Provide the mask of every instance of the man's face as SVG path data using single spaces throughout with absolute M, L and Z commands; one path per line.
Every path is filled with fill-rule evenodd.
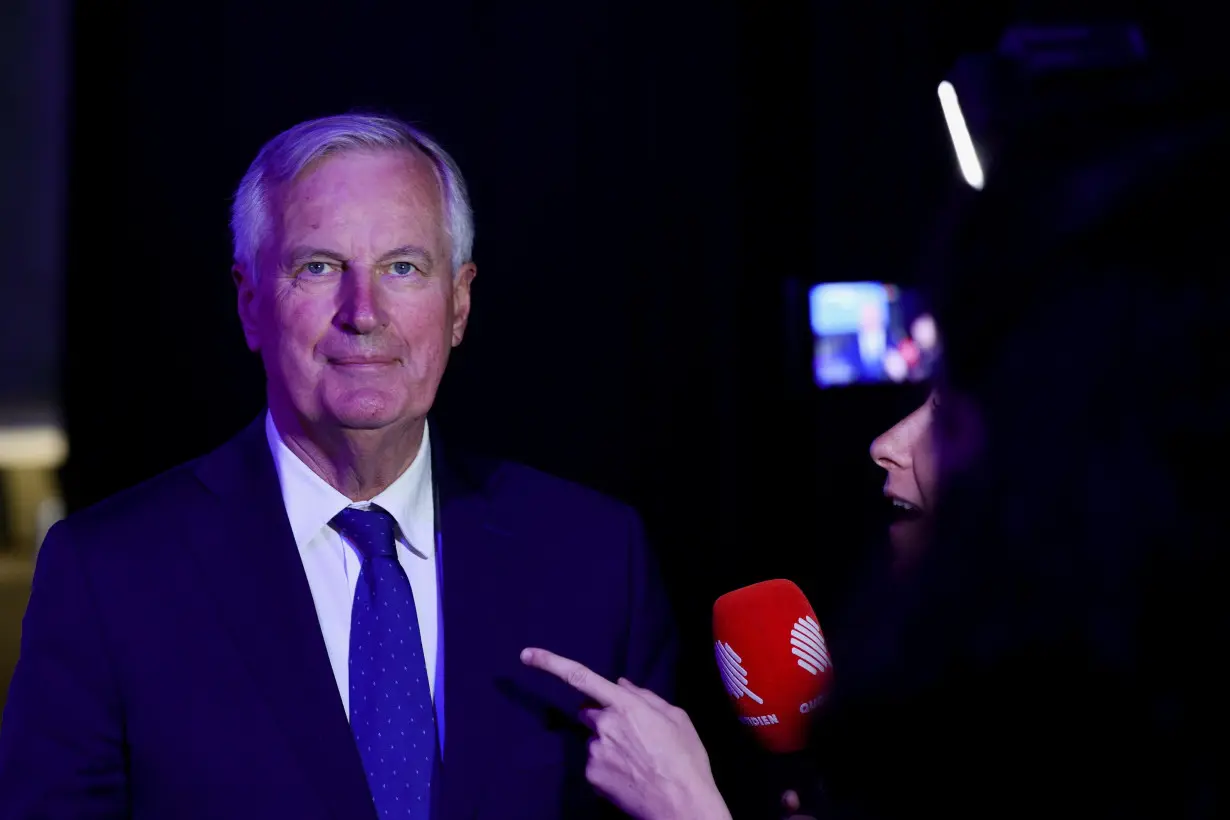
M 254 284 L 249 271 L 237 271 L 240 315 L 248 345 L 263 356 L 272 408 L 296 414 L 302 423 L 342 429 L 374 429 L 418 422 L 431 407 L 452 347 L 461 342 L 469 312 L 470 283 L 476 271 L 470 263 L 453 276 L 440 187 L 428 160 L 406 151 L 340 153 L 326 158 L 275 194 L 273 235 L 265 244 L 258 281 Z

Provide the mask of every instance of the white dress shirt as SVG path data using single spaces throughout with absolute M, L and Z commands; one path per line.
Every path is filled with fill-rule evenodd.
M 362 561 L 355 547 L 329 526 L 329 521 L 348 506 L 363 509 L 375 504 L 389 513 L 397 524 L 397 557 L 411 583 L 442 749 L 443 743 L 443 660 L 437 566 L 430 440 L 426 426 L 419 451 L 408 469 L 370 502 L 353 503 L 314 472 L 284 443 L 270 414 L 266 414 L 266 434 L 275 462 L 288 519 L 308 579 L 319 623 L 342 702 L 349 720 L 349 680 L 348 671 L 351 612 Z

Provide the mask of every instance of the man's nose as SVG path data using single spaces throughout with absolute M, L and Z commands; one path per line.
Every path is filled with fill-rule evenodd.
M 354 266 L 347 271 L 344 277 L 337 319 L 342 328 L 352 333 L 368 334 L 386 325 L 387 319 L 383 306 L 383 294 L 378 276 L 366 266 Z

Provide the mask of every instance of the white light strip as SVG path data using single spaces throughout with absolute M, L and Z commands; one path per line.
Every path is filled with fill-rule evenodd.
M 982 190 L 984 183 L 984 174 L 958 101 L 955 89 L 949 81 L 942 81 L 938 87 L 938 94 L 950 137 L 959 165 L 960 170 L 966 182 L 975 189 Z

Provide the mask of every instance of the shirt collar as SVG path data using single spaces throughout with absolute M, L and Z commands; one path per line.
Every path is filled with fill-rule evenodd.
M 415 510 L 430 509 L 432 487 L 430 434 L 425 420 L 421 446 L 410 466 L 387 488 L 367 503 L 354 503 L 319 476 L 288 447 L 277 429 L 271 414 L 267 411 L 265 424 L 267 437 L 279 478 L 284 503 L 296 545 L 302 550 L 341 511 L 350 506 L 364 508 L 371 504 L 379 506 L 391 514 L 403 536 L 409 540 L 414 530 Z M 431 557 L 434 551 L 434 539 L 426 538 L 424 543 L 412 543 L 410 548 L 426 557 Z

